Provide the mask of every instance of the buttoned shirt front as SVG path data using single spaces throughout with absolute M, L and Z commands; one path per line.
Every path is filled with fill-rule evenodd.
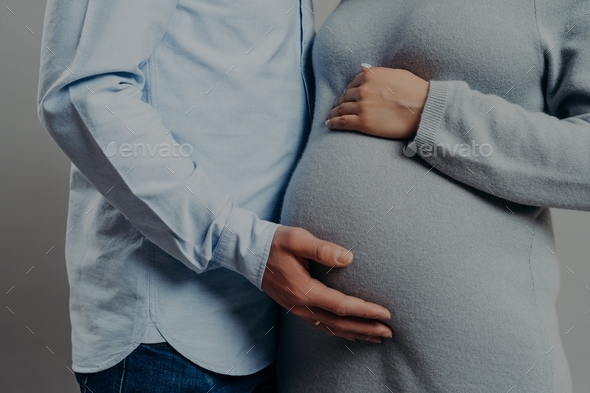
M 66 233 L 66 261 L 69 282 L 74 371 L 95 372 L 115 365 L 155 331 L 188 359 L 209 370 L 230 375 L 252 374 L 270 363 L 274 357 L 277 305 L 260 289 L 271 242 L 278 223 L 281 198 L 307 137 L 311 108 L 308 55 L 313 37 L 312 0 L 48 0 L 43 37 L 39 93 L 39 115 L 43 125 L 72 162 L 70 199 Z

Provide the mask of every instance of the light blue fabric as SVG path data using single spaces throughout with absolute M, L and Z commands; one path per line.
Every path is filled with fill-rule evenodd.
M 39 116 L 44 126 L 73 163 L 67 230 L 66 259 L 71 292 L 70 301 L 73 348 L 73 369 L 78 372 L 97 372 L 117 363 L 148 337 L 151 325 L 184 356 L 199 365 L 215 372 L 242 375 L 259 371 L 273 360 L 275 346 L 274 325 L 277 306 L 260 288 L 271 241 L 277 226 L 280 200 L 307 137 L 311 89 L 307 57 L 313 36 L 312 0 L 48 0 L 44 30 L 39 91 Z

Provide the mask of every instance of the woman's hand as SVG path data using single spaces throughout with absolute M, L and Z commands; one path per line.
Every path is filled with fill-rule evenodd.
M 408 138 L 414 136 L 418 128 L 423 109 L 428 96 L 429 83 L 408 71 L 404 70 L 364 65 L 361 68 L 362 72 L 358 74 L 346 88 L 344 93 L 337 101 L 334 108 L 328 113 L 326 124 L 329 129 L 354 130 L 371 135 L 394 139 Z

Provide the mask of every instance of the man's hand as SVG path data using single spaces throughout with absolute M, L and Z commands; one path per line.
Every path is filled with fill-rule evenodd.
M 262 284 L 263 290 L 283 307 L 330 335 L 335 335 L 351 340 L 358 339 L 381 343 L 380 337 L 392 338 L 392 329 L 377 320 L 389 320 L 391 316 L 389 311 L 381 306 L 352 297 L 330 288 L 310 276 L 308 269 L 308 259 L 314 260 L 327 266 L 336 267 L 345 267 L 352 262 L 353 257 L 351 252 L 337 245 L 318 239 L 302 228 L 281 226 L 275 232 Z
M 393 139 L 402 139 L 412 137 L 416 134 L 425 103 L 428 96 L 430 83 L 406 70 L 363 65 L 362 70 L 351 82 L 336 102 L 334 107 L 328 114 L 326 124 L 329 129 L 354 130 L 371 135 Z

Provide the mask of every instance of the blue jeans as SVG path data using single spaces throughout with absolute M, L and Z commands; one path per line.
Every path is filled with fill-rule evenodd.
M 245 376 L 232 376 L 214 373 L 196 365 L 185 358 L 167 343 L 142 344 L 121 362 L 106 370 L 95 373 L 74 373 L 83 393 L 256 393 L 267 393 L 276 392 L 274 364 L 254 374 Z

